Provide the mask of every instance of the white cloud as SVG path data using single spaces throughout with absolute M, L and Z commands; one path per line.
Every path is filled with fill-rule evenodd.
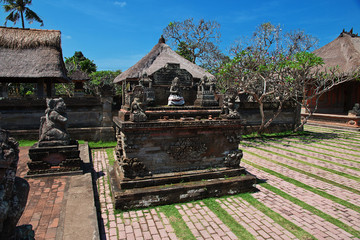
M 73 38 L 69 35 L 63 35 L 63 38 L 69 40 Z
M 115 1 L 114 4 L 115 5 L 122 7 L 125 7 L 127 3 L 125 2 L 123 2 Z

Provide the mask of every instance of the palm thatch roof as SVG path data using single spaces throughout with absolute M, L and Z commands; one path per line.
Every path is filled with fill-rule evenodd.
M 359 69 L 360 67 L 360 38 L 357 34 L 353 34 L 351 29 L 350 33 L 343 31 L 336 39 L 319 49 L 315 50 L 313 53 L 322 58 L 323 58 L 324 62 L 323 70 L 333 67 L 339 66 L 340 70 L 345 73 L 350 73 Z
M 208 79 L 212 79 L 215 77 L 204 69 L 182 57 L 174 51 L 166 44 L 164 39 L 160 38 L 159 42 L 155 45 L 151 51 L 133 66 L 127 70 L 122 73 L 114 79 L 114 83 L 118 83 L 127 79 L 137 79 L 141 78 L 146 73 L 149 77 L 158 70 L 164 67 L 169 63 L 180 64 L 180 68 L 186 70 L 195 78 L 201 79 L 202 77 L 207 76 Z
M 0 27 L 0 82 L 35 82 L 42 79 L 46 81 L 65 82 L 70 82 L 66 75 L 66 69 L 63 60 L 61 45 L 61 31 L 53 30 L 21 29 L 15 28 Z
M 84 72 L 78 69 L 76 70 L 74 70 L 69 76 L 70 79 L 75 82 L 78 81 L 86 81 L 90 80 L 90 77 Z

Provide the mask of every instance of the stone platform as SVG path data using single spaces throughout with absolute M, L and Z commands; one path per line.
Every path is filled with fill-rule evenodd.
M 110 168 L 108 174 L 109 175 L 113 201 L 116 209 L 129 209 L 168 204 L 184 202 L 211 197 L 215 197 L 255 191 L 256 178 L 246 173 L 245 168 L 232 169 L 228 168 L 214 169 L 191 171 L 162 174 L 156 174 L 150 177 L 131 179 L 123 178 L 122 174 L 119 170 L 120 168 L 115 166 L 114 168 Z
M 77 141 L 71 141 L 69 145 L 59 146 L 39 146 L 38 143 L 34 144 L 29 150 L 29 156 L 31 160 L 28 164 L 29 170 L 28 175 L 37 175 L 52 174 L 68 172 L 77 173 L 82 174 L 82 166 L 83 162 L 80 157 L 80 152 L 79 147 Z

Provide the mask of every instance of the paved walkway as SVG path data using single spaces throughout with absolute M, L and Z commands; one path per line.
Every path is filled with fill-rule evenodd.
M 356 177 L 360 175 L 360 134 L 333 130 L 339 134 L 331 139 L 322 139 L 321 132 L 328 129 L 307 128 L 318 135 L 317 142 L 305 143 L 296 138 L 286 138 L 280 141 L 268 141 L 265 145 L 241 146 L 245 151 L 243 164 L 249 172 L 266 181 L 270 185 L 318 211 L 314 213 L 293 202 L 276 193 L 269 190 L 261 185 L 258 185 L 259 192 L 250 195 L 272 211 L 278 214 L 286 221 L 299 227 L 309 236 L 315 239 L 359 239 L 360 233 L 360 208 L 359 181 Z M 95 170 L 101 174 L 98 181 L 102 217 L 104 222 L 103 239 L 178 239 L 183 237 L 182 233 L 174 230 L 174 224 L 163 214 L 166 210 L 160 207 L 156 208 L 118 213 L 114 213 L 106 173 L 108 165 L 108 157 L 104 150 L 95 150 L 94 155 Z M 236 196 L 216 199 L 219 206 L 227 212 L 232 219 L 238 223 L 256 239 L 308 239 L 295 231 L 287 224 L 283 224 L 277 219 L 273 219 L 260 209 L 243 199 L 240 194 Z M 235 239 L 239 238 L 230 227 L 224 223 L 224 216 L 219 216 L 208 207 L 206 201 L 198 201 L 193 203 L 179 204 L 173 205 L 181 217 L 182 222 L 194 239 Z M 315 193 L 271 174 L 271 170 L 289 178 L 293 179 L 319 191 Z M 358 209 L 353 209 L 329 198 L 329 195 L 354 205 Z M 340 176 L 337 172 L 348 174 Z M 314 178 L 309 173 L 321 178 Z M 255 166 L 260 166 L 266 169 L 260 169 Z M 329 217 L 334 220 L 329 223 Z M 325 155 L 334 152 L 331 156 Z M 323 215 L 330 216 L 324 219 Z M 347 147 L 346 143 L 352 144 Z
M 97 189 L 95 195 L 99 201 L 98 213 L 101 239 L 297 239 L 360 239 L 360 186 L 359 182 L 360 170 L 360 133 L 348 131 L 308 126 L 306 130 L 313 131 L 313 135 L 306 138 L 309 142 L 293 137 L 266 141 L 265 145 L 261 142 L 243 141 L 244 158 L 241 165 L 258 178 L 266 181 L 266 183 L 257 185 L 258 192 L 250 194 L 242 194 L 210 200 L 205 200 L 167 206 L 121 212 L 114 209 L 107 173 L 109 162 L 107 153 L 114 154 L 104 149 L 95 149 L 92 153 Z M 19 224 L 32 224 L 36 232 L 36 239 L 63 239 L 61 230 L 64 224 L 60 214 L 66 203 L 66 196 L 71 182 L 68 176 L 30 179 L 31 191 L 27 208 Z M 20 174 L 25 171 L 26 166 L 19 164 Z M 244 231 L 248 234 L 246 238 L 241 235 Z

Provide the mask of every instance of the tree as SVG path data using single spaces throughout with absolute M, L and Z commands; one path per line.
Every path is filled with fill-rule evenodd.
M 90 74 L 91 81 L 86 82 L 85 87 L 84 85 L 85 90 L 96 95 L 101 95 L 102 91 L 102 89 L 106 88 L 113 92 L 114 95 L 121 95 L 121 88 L 120 84 L 114 84 L 113 82 L 116 77 L 120 74 L 121 74 L 121 70 L 116 70 L 118 71 L 97 71 Z
M 218 45 L 220 38 L 220 25 L 215 21 L 206 21 L 202 18 L 197 25 L 192 18 L 184 20 L 183 22 L 170 22 L 168 26 L 163 30 L 163 35 L 170 43 L 173 47 L 177 47 L 177 52 L 185 58 L 194 63 L 206 64 L 212 56 L 221 54 Z
M 284 102 L 293 98 L 294 94 L 298 94 L 300 90 L 295 89 L 295 83 L 302 85 L 295 81 L 292 75 L 296 73 L 289 70 L 295 70 L 304 66 L 300 65 L 293 65 L 293 56 L 297 53 L 303 51 L 305 45 L 307 50 L 314 46 L 316 42 L 312 38 L 305 34 L 299 34 L 295 45 L 293 40 L 288 38 L 293 35 L 283 34 L 280 26 L 275 26 L 270 23 L 263 23 L 258 27 L 249 41 L 238 42 L 232 46 L 231 50 L 234 57 L 227 63 L 222 66 L 218 74 L 218 86 L 224 90 L 230 87 L 234 87 L 238 89 L 239 93 L 247 95 L 248 101 L 253 101 L 258 103 L 261 117 L 261 123 L 258 132 L 260 135 L 267 128 L 280 113 Z M 277 103 L 278 109 L 270 116 L 265 116 L 264 107 L 264 102 L 270 102 Z M 301 78 L 295 78 L 300 82 Z
M 25 28 L 24 17 L 25 15 L 25 19 L 31 24 L 34 21 L 40 22 L 42 27 L 44 25 L 43 20 L 33 11 L 28 7 L 27 6 L 31 5 L 32 1 L 33 0 L 1 0 L 6 4 L 2 6 L 4 7 L 5 12 L 10 12 L 10 14 L 6 17 L 5 26 L 7 22 L 7 21 L 11 21 L 15 24 L 21 17 L 22 26 L 23 30 Z
M 65 65 L 68 72 L 69 73 L 77 69 L 87 73 L 88 74 L 90 74 L 96 71 L 97 69 L 97 67 L 95 63 L 91 60 L 85 57 L 81 51 L 75 51 L 74 55 L 72 57 L 66 58 L 65 56 Z

